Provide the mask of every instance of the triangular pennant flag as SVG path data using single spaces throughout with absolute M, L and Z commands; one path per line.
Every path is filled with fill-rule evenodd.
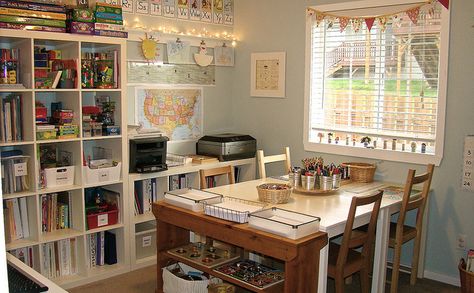
M 438 2 L 439 2 L 447 9 L 449 9 L 449 0 L 438 0 Z
M 366 18 L 365 21 L 367 28 L 369 31 L 369 33 L 374 23 L 375 19 L 376 18 Z
M 383 32 L 385 31 L 387 22 L 387 17 L 383 16 L 377 18 L 378 22 L 378 26 L 380 27 L 380 31 Z
M 352 19 L 352 26 L 353 30 L 355 33 L 359 32 L 360 29 L 362 24 L 362 20 L 360 19 Z
M 339 17 L 338 20 L 339 20 L 340 28 L 340 32 L 343 32 L 347 26 L 349 22 L 349 18 L 345 17 Z
M 414 24 L 416 25 L 417 23 L 420 10 L 420 7 L 417 7 L 406 11 L 407 14 Z
M 324 20 L 325 16 L 325 14 L 320 12 L 316 12 L 316 24 L 318 27 L 320 23 Z

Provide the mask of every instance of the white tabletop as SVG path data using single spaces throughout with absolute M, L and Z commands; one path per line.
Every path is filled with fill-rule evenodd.
M 281 208 L 314 216 L 321 217 L 320 230 L 327 232 L 329 238 L 341 234 L 344 230 L 344 226 L 346 221 L 353 196 L 362 196 L 367 195 L 389 185 L 394 185 L 381 182 L 373 182 L 371 183 L 349 183 L 343 186 L 338 190 L 331 193 L 310 195 L 301 194 L 293 191 L 289 201 L 284 204 L 269 204 L 269 206 L 277 206 Z M 209 189 L 210 191 L 229 196 L 247 200 L 258 201 L 258 195 L 256 186 L 265 183 L 281 183 L 285 181 L 273 178 L 266 178 L 217 187 Z M 368 217 L 371 210 L 371 206 L 366 206 L 358 209 L 356 216 L 355 226 L 368 222 L 364 215 Z M 401 197 L 392 195 L 383 197 L 381 209 L 389 208 L 400 203 Z

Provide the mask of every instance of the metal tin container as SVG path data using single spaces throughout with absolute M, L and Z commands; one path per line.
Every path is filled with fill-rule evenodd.
M 306 176 L 308 175 L 301 175 L 301 182 L 302 188 L 307 190 L 311 190 L 315 188 L 315 182 L 316 176 L 312 175 Z
M 297 169 L 292 172 L 289 173 L 289 185 L 292 187 L 297 187 L 301 186 L 301 170 Z

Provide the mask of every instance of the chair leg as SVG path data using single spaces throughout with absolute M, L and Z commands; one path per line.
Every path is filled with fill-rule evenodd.
M 401 244 L 396 244 L 394 248 L 394 255 L 392 273 L 391 283 L 390 292 L 393 293 L 397 293 L 398 287 L 399 271 L 400 267 L 401 249 Z
M 344 277 L 341 275 L 336 275 L 335 279 L 335 293 L 343 293 L 344 291 L 345 284 L 344 283 Z
M 360 278 L 361 288 L 361 292 L 365 293 L 369 293 L 370 291 L 369 287 L 370 287 L 369 275 L 368 271 L 370 271 L 366 268 L 364 268 L 360 270 Z
M 419 255 L 421 243 L 421 233 L 419 230 L 415 239 L 413 254 L 412 261 L 412 266 L 410 279 L 410 283 L 411 285 L 415 285 L 417 278 L 418 267 L 419 259 Z

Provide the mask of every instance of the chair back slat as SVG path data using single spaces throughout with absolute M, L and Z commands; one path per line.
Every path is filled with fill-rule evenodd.
M 424 212 L 424 207 L 426 203 L 429 193 L 432 177 L 434 168 L 434 164 L 429 164 L 427 168 L 427 172 L 421 175 L 415 176 L 415 170 L 410 169 L 408 173 L 406 182 L 402 201 L 402 205 L 399 216 L 398 222 L 399 226 L 404 225 L 406 217 L 406 213 L 414 208 L 418 208 L 417 213 L 417 217 Z M 413 185 L 423 184 L 423 187 L 421 191 L 421 195 L 414 198 L 412 195 Z M 414 203 L 420 201 L 422 203 Z
M 380 208 L 383 191 L 379 191 L 375 194 L 363 197 L 353 196 L 343 236 L 342 243 L 340 248 L 336 266 L 342 268 L 347 260 L 349 249 L 362 246 L 362 255 L 365 257 L 370 257 L 371 246 L 375 235 L 375 229 Z M 367 232 L 365 236 L 352 237 L 353 227 L 357 208 L 363 206 L 369 205 L 373 204 L 372 210 L 370 215 L 370 219 Z
M 266 178 L 266 173 L 265 164 L 277 162 L 281 162 L 279 161 L 285 162 L 285 167 L 286 169 L 284 174 L 286 175 L 289 172 L 291 168 L 291 163 L 290 156 L 289 147 L 285 147 L 285 153 L 283 154 L 279 154 L 275 155 L 265 156 L 263 150 L 259 150 L 258 149 L 257 154 L 259 173 L 261 179 Z
M 209 188 L 208 187 L 206 178 L 212 176 L 223 175 L 227 175 L 228 183 L 229 184 L 234 184 L 235 182 L 234 171 L 234 167 L 230 165 L 227 166 L 209 169 L 202 169 L 198 172 L 200 172 L 200 183 L 201 189 Z

